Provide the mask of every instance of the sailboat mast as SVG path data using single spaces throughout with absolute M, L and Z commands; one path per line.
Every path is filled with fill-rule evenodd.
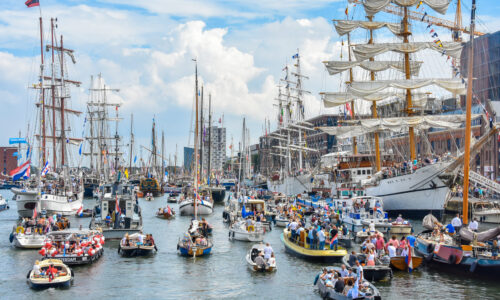
M 40 28 L 40 47 L 41 59 L 40 72 L 41 94 L 41 103 L 42 109 L 40 121 L 41 121 L 42 137 L 42 147 L 41 151 L 42 155 L 42 162 L 41 166 L 44 167 L 46 160 L 46 129 L 45 122 L 46 124 L 45 115 L 46 117 L 45 108 L 45 100 L 44 77 L 44 65 L 43 42 L 43 24 L 42 17 L 39 18 Z
M 351 50 L 350 33 L 347 34 L 348 44 L 348 61 L 351 62 L 352 60 L 351 54 Z M 352 141 L 353 143 L 353 154 L 355 154 L 355 156 L 358 152 L 357 145 L 357 140 L 354 136 Z M 355 116 L 355 102 L 353 99 L 351 102 L 351 107 L 352 117 L 354 120 Z M 354 79 L 353 78 L 353 72 L 351 67 L 349 70 L 349 83 L 352 83 Z
M 473 74 L 474 42 L 475 20 L 476 1 L 472 0 L 471 16 L 470 35 L 470 46 L 468 66 L 467 68 L 468 76 L 467 87 L 466 110 L 466 118 L 465 139 L 464 170 L 463 203 L 462 211 L 463 219 L 463 224 L 468 224 L 468 205 L 469 183 L 470 150 L 471 136 L 471 114 L 472 96 Z
M 164 131 L 162 131 L 162 141 L 161 158 L 161 170 L 160 175 L 162 179 L 163 180 L 165 172 L 165 165 L 164 152 L 165 144 L 164 135 Z M 170 160 L 169 161 L 170 163 Z
M 65 144 L 66 144 L 65 123 L 65 119 L 64 117 L 65 113 L 64 100 L 65 102 L 64 82 L 64 68 L 63 70 L 64 62 L 64 54 L 63 41 L 63 37 L 61 34 L 60 45 L 60 67 L 61 75 L 60 73 L 61 87 L 60 102 L 61 134 L 61 166 L 65 166 L 65 153 L 66 149 Z
M 200 143 L 200 163 L 199 161 L 200 167 L 200 179 L 203 178 L 204 170 L 203 171 L 204 163 L 203 165 L 204 147 L 204 126 L 203 122 L 204 122 L 203 116 L 204 104 L 204 88 L 202 85 L 201 90 L 201 94 L 200 115 L 200 131 L 199 135 Z
M 119 170 L 118 169 L 119 162 L 119 158 L 118 154 L 119 148 L 118 141 L 119 143 L 118 126 L 119 119 L 118 116 L 118 104 L 115 108 L 115 114 L 116 118 L 115 123 L 115 171 Z
M 211 166 L 211 150 L 212 146 L 211 133 L 212 120 L 211 103 L 211 94 L 209 94 L 209 114 L 208 133 L 208 151 L 207 178 L 207 182 L 210 182 Z
M 403 26 L 403 43 L 409 43 L 408 37 L 411 33 L 408 29 L 409 26 L 408 9 L 405 5 L 404 9 Z M 415 144 L 414 127 L 410 125 L 409 130 L 409 137 L 410 151 L 410 155 L 412 162 L 416 159 Z M 412 100 L 411 89 L 407 89 L 406 91 L 407 113 L 410 117 L 413 113 Z M 409 53 L 408 52 L 404 54 L 405 68 L 405 75 L 407 80 L 411 79 L 411 74 Z
M 51 71 L 51 79 L 52 79 L 51 83 L 52 105 L 52 127 L 53 157 L 53 163 L 54 169 L 55 171 L 57 167 L 56 152 L 56 121 L 55 116 L 56 118 L 55 109 L 56 105 L 55 100 L 55 71 L 54 67 L 55 62 L 54 51 L 54 20 L 55 19 L 51 18 L 51 52 L 52 58 Z
M 133 114 L 131 114 L 130 132 L 131 139 L 130 143 L 129 156 L 129 169 L 130 171 L 132 170 L 132 166 L 133 148 L 134 141 L 133 126 Z
M 194 181 L 194 216 L 196 220 L 197 218 L 197 207 L 198 185 L 198 159 L 199 155 L 198 150 L 198 136 L 199 132 L 198 125 L 198 78 L 197 65 L 197 61 L 198 60 L 194 59 L 195 63 L 195 100 L 195 140 L 194 138 L 195 143 L 195 147 L 194 151 L 195 155 L 195 165 L 194 172 L 195 170 Z
M 380 145 L 379 142 L 379 134 L 378 132 L 374 132 L 375 154 L 376 161 L 375 162 L 376 166 L 376 170 L 378 173 L 381 169 Z M 374 119 L 378 118 L 377 108 L 377 104 L 376 101 L 372 101 L 372 116 Z M 374 43 L 373 38 L 373 29 L 369 29 L 370 37 L 368 44 L 372 44 Z M 370 77 L 371 81 L 375 81 L 375 73 L 376 72 L 372 71 L 370 73 Z M 373 20 L 373 16 L 369 16 L 368 19 L 371 23 Z M 373 61 L 375 61 L 374 60 L 373 56 L 368 60 Z M 352 73 L 352 68 L 350 70 Z

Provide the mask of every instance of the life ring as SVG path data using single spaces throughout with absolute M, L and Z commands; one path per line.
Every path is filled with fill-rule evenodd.
M 313 286 L 314 285 L 316 285 L 319 279 L 320 275 L 318 273 L 315 278 Z
M 18 233 L 20 233 L 24 234 L 25 230 L 24 227 L 20 226 L 19 225 L 16 229 L 16 233 L 20 234 Z

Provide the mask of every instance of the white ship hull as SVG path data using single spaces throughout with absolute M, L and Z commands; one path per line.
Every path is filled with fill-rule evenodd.
M 367 195 L 381 197 L 383 198 L 385 211 L 406 211 L 426 213 L 430 211 L 434 211 L 439 212 L 444 210 L 444 206 L 450 192 L 449 189 L 439 177 L 432 177 L 448 164 L 439 163 L 438 164 L 430 165 L 417 169 L 414 173 L 385 179 L 381 179 L 377 186 L 365 188 Z
M 181 215 L 194 215 L 194 201 L 192 200 L 185 200 L 179 204 L 179 210 Z M 207 215 L 212 214 L 213 210 L 213 204 L 209 202 L 205 201 L 203 201 L 203 203 L 198 202 L 197 205 L 197 214 L 200 215 Z
M 307 193 L 311 191 L 311 174 L 303 174 L 305 175 L 300 175 L 293 177 L 285 177 L 283 180 L 275 181 L 268 180 L 267 183 L 268 189 L 273 192 L 278 192 L 290 196 L 299 194 L 303 194 Z
M 235 228 L 230 228 L 229 233 L 229 237 L 234 240 L 243 241 L 260 242 L 264 240 L 264 232 L 260 231 L 249 232 L 245 230 L 240 230 L 239 228 L 233 229 Z
M 473 212 L 473 217 L 478 219 L 478 221 L 485 223 L 493 223 L 500 224 L 500 210 L 496 209 L 491 210 L 479 212 Z
M 83 198 L 83 191 L 73 196 L 67 196 L 47 194 L 39 195 L 37 190 L 30 190 L 12 189 L 12 191 L 15 195 L 19 217 L 32 217 L 34 209 L 36 206 L 37 212 L 46 211 L 47 214 L 60 214 L 64 216 L 70 216 L 75 214 L 78 209 L 82 206 Z
M 43 247 L 46 236 L 47 235 L 31 234 L 27 235 L 19 233 L 15 235 L 13 242 L 14 242 L 15 247 L 19 248 L 28 249 L 39 249 Z

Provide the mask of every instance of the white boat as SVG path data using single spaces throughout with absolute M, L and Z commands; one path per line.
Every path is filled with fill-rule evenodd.
M 38 264 L 40 271 L 44 273 L 44 274 L 49 273 L 49 275 L 37 275 L 34 270 L 29 271 L 27 276 L 27 280 L 31 288 L 35 289 L 56 288 L 66 288 L 70 287 L 73 281 L 74 275 L 73 271 L 59 259 L 49 259 L 39 262 Z
M 346 225 L 348 229 L 356 233 L 364 228 L 369 228 L 373 226 L 378 230 L 386 233 L 392 225 L 388 220 L 387 213 L 384 212 L 384 203 L 381 198 L 369 196 L 362 196 L 358 197 L 350 198 L 351 203 L 342 213 L 342 222 Z M 369 210 L 365 208 L 366 203 L 369 203 Z
M 17 204 L 18 213 L 20 217 L 32 217 L 35 208 L 35 206 L 38 212 L 45 211 L 48 215 L 57 214 L 65 216 L 70 216 L 74 215 L 82 205 L 83 201 L 83 189 L 80 189 L 78 193 L 68 192 L 66 194 L 60 193 L 43 193 L 38 189 L 28 189 L 12 188 L 11 190 L 14 194 L 14 198 Z
M 286 216 L 279 214 L 281 215 L 276 216 L 275 221 L 275 226 L 280 227 L 286 227 L 288 225 L 289 221 L 289 220 Z
M 259 224 L 247 226 L 246 220 L 239 220 L 232 224 L 229 229 L 229 238 L 232 239 L 242 241 L 249 241 L 256 242 L 263 241 L 265 232 L 262 224 Z
M 268 263 L 264 264 L 266 265 L 259 266 L 255 263 L 255 259 L 259 254 L 264 252 L 265 245 L 264 243 L 260 243 L 258 244 L 254 244 L 246 255 L 246 258 L 247 264 L 250 270 L 258 272 L 272 272 L 277 270 L 276 261 L 270 264 Z
M 40 228 L 35 225 L 39 222 L 37 221 L 31 220 L 26 223 L 19 221 L 17 225 L 14 226 L 13 230 L 10 235 L 9 239 L 11 243 L 13 243 L 15 247 L 23 249 L 39 249 L 43 247 L 45 243 L 44 242 L 47 236 L 47 233 L 51 231 L 53 227 L 54 228 L 59 228 L 64 229 L 69 227 L 71 222 L 66 218 L 61 218 L 56 224 L 48 225 L 47 219 L 44 226 Z M 49 226 L 48 228 L 45 226 Z
M 2 211 L 10 208 L 9 207 L 7 200 L 1 195 L 0 196 L 0 211 Z
M 443 212 L 445 203 L 450 195 L 450 189 L 437 175 L 450 164 L 445 162 L 439 162 L 434 164 L 430 164 L 417 169 L 412 173 L 379 180 L 375 186 L 365 186 L 366 195 L 381 197 L 384 199 L 384 209 L 387 211 L 421 213 L 425 214 L 431 211 Z
M 473 218 L 476 218 L 479 222 L 500 224 L 500 207 L 496 201 L 494 202 L 481 202 L 474 204 L 472 210 L 472 214 Z
M 179 203 L 179 210 L 181 215 L 194 215 L 194 201 L 190 197 Z M 212 214 L 213 210 L 213 204 L 209 201 L 201 201 L 203 202 L 197 203 L 197 214 L 200 215 L 208 215 Z
M 302 174 L 294 176 L 287 176 L 282 179 L 274 180 L 268 179 L 267 184 L 269 191 L 280 193 L 289 196 L 300 194 L 306 194 L 312 190 L 311 181 L 311 174 L 307 173 L 308 174 Z
M 46 236 L 45 234 L 40 234 L 30 233 L 28 234 L 19 232 L 19 233 L 14 234 L 13 239 L 14 246 L 18 248 L 25 249 L 39 249 L 43 247 Z
M 113 183 L 115 184 L 108 184 L 103 186 L 103 196 L 99 200 L 99 204 L 96 210 L 97 213 L 94 215 L 90 223 L 90 229 L 102 230 L 103 234 L 106 239 L 120 239 L 127 233 L 130 235 L 135 233 L 139 233 L 142 229 L 142 217 L 140 208 L 137 204 L 133 196 L 133 186 L 128 184 Z M 119 215 L 124 217 L 115 218 L 113 223 L 113 215 L 116 215 L 116 211 L 117 205 L 120 209 Z

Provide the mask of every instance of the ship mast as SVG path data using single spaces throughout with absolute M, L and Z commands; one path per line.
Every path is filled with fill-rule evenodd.
M 403 31 L 401 34 L 403 37 L 403 43 L 408 44 L 409 42 L 408 36 L 412 34 L 409 30 L 408 8 L 405 5 L 404 10 L 404 16 L 402 21 L 403 23 Z M 414 128 L 413 126 L 409 126 L 409 138 L 410 154 L 412 163 L 416 158 Z M 411 88 L 406 90 L 407 115 L 412 117 L 413 112 L 412 99 Z M 411 75 L 410 60 L 409 53 L 405 52 L 404 56 L 405 70 L 405 78 L 410 81 Z
M 132 165 L 133 149 L 134 141 L 133 124 L 133 114 L 131 114 L 130 132 L 130 136 L 131 138 L 130 142 L 129 157 L 129 167 L 130 173 L 132 169 Z
M 198 150 L 198 133 L 199 135 L 198 128 L 198 81 L 197 60 L 195 59 L 192 60 L 195 62 L 195 100 L 195 112 L 196 110 L 195 117 L 195 136 L 194 140 L 195 142 L 195 147 L 194 151 L 195 155 L 195 166 L 194 171 L 195 173 L 193 177 L 194 177 L 194 213 L 195 221 L 197 218 L 197 207 L 198 185 L 198 159 L 199 155 Z
M 380 149 L 379 140 L 379 134 L 378 132 L 374 132 L 375 153 L 376 157 L 376 170 L 378 173 L 381 169 Z M 372 116 L 375 120 L 378 116 L 377 111 L 377 106 L 376 101 L 372 101 Z M 373 44 L 373 29 L 369 29 L 370 37 L 368 44 Z M 375 81 L 375 73 L 374 71 L 370 71 L 370 77 L 371 81 Z M 373 20 L 373 16 L 369 16 L 368 19 L 371 23 Z M 370 57 L 369 61 L 374 61 L 374 57 Z M 350 70 L 352 73 L 352 68 Z M 354 108 L 352 108 L 353 110 L 354 112 Z M 350 51 L 349 54 L 350 56 Z
M 209 92 L 209 122 L 207 128 L 208 126 L 208 155 L 207 174 L 207 183 L 210 182 L 211 168 L 211 150 L 212 146 L 211 135 L 212 127 L 211 129 L 212 124 L 212 120 L 211 103 L 211 95 Z
M 351 62 L 352 60 L 351 54 L 351 50 L 350 33 L 347 34 L 348 44 L 348 61 Z M 353 137 L 353 154 L 357 155 L 357 141 L 356 137 Z M 351 102 L 351 106 L 352 116 L 353 120 L 355 117 L 355 103 L 354 98 Z M 353 82 L 354 78 L 353 77 L 353 72 L 351 67 L 349 70 L 349 84 Z
M 44 76 L 44 65 L 43 42 L 43 24 L 42 17 L 39 18 L 40 28 L 40 49 L 41 57 L 40 74 L 41 94 L 41 98 L 42 112 L 40 120 L 41 124 L 42 145 L 41 154 L 42 162 L 41 167 L 45 166 L 46 158 L 46 121 L 45 116 L 46 118 L 45 107 L 45 99 Z
M 462 213 L 463 217 L 463 224 L 468 224 L 468 205 L 469 183 L 470 150 L 471 138 L 471 115 L 472 97 L 473 75 L 474 41 L 475 19 L 476 1 L 472 0 L 470 33 L 470 46 L 468 66 L 467 68 L 468 76 L 467 87 L 466 110 L 466 118 L 465 139 L 464 170 L 463 201 Z

